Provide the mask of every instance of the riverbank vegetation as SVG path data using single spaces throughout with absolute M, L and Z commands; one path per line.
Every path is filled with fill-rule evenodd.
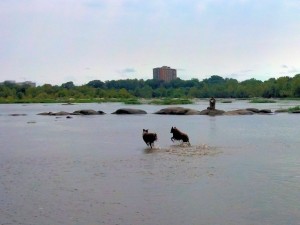
M 300 111 L 300 106 L 294 106 L 296 107 L 292 107 L 288 108 L 288 112 L 292 113 L 296 111 Z
M 0 84 L 0 103 L 30 103 L 85 102 L 111 102 L 115 101 L 127 104 L 138 104 L 142 103 L 137 99 L 161 99 L 158 101 L 152 101 L 152 104 L 180 104 L 191 103 L 189 99 L 198 98 L 208 98 L 213 96 L 216 98 L 243 98 L 241 99 L 255 98 L 254 101 L 258 101 L 263 98 L 290 98 L 288 99 L 300 98 L 300 73 L 292 77 L 288 77 L 272 78 L 266 81 L 257 80 L 252 78 L 241 82 L 231 78 L 225 78 L 215 75 L 201 81 L 197 79 L 185 80 L 178 79 L 167 82 L 149 79 L 149 80 L 136 79 L 116 80 L 107 81 L 93 80 L 84 85 L 76 86 L 72 81 L 57 85 L 44 84 L 43 86 L 32 87 L 28 85 L 18 85 L 13 83 L 5 82 Z
M 248 102 L 253 103 L 276 103 L 276 101 L 272 99 L 266 99 L 258 98 L 254 98 L 252 99 Z

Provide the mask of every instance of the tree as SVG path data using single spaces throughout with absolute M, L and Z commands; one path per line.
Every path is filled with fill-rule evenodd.
M 94 80 L 87 83 L 89 84 L 86 84 L 87 86 L 95 88 L 104 88 L 105 87 L 105 83 L 99 80 Z
M 61 85 L 62 88 L 71 89 L 75 87 L 74 83 L 71 81 L 64 83 Z
M 300 97 L 300 74 L 298 74 L 292 79 L 291 84 L 291 88 L 292 96 L 296 97 Z
M 119 91 L 119 97 L 122 98 L 129 98 L 133 97 L 125 88 L 121 88 Z
M 152 98 L 153 96 L 153 89 L 148 85 L 144 86 L 146 87 L 140 88 L 139 92 L 140 96 L 140 97 L 145 98 Z
M 202 80 L 204 81 L 202 82 L 204 82 L 211 85 L 216 84 L 220 84 L 225 83 L 225 82 L 224 78 L 221 77 L 217 75 L 212 75 L 210 78 Z

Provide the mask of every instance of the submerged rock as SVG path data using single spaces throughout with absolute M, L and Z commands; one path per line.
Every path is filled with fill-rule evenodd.
M 62 116 L 71 115 L 71 113 L 63 111 L 59 111 L 61 112 L 45 112 L 37 114 L 37 115 L 41 115 L 56 116 Z
M 241 109 L 229 111 L 225 112 L 224 115 L 245 115 L 262 114 L 271 114 L 272 112 L 271 110 L 267 109 L 263 109 L 261 110 L 253 108 L 249 108 L 245 109 Z
M 216 109 L 204 109 L 206 110 L 202 110 L 200 113 L 200 115 L 206 115 L 213 116 L 222 115 L 226 112 L 225 111 Z
M 62 103 L 62 105 L 76 105 L 73 103 Z
M 200 111 L 199 111 L 192 109 L 180 107 L 167 107 L 169 108 L 165 108 L 158 111 L 153 114 L 168 115 L 200 115 Z
M 60 116 L 77 115 L 101 115 L 106 114 L 102 111 L 89 110 L 91 109 L 87 110 L 79 110 L 75 111 L 72 113 L 63 111 L 57 112 L 43 112 L 36 115 L 41 115 L 56 116 Z
M 124 108 L 120 108 L 122 109 L 119 109 L 112 113 L 113 114 L 147 114 L 147 112 L 143 110 L 139 109 Z
M 234 110 L 225 112 L 224 115 L 251 115 L 255 114 L 254 112 L 246 109 L 237 109 L 239 110 Z
M 88 110 L 78 110 L 73 112 L 73 115 L 103 115 L 106 114 L 102 111 L 97 111 L 90 109 L 86 109 Z
M 300 113 L 300 110 L 295 110 L 290 113 Z
M 263 109 L 258 111 L 260 112 L 258 113 L 263 114 L 269 114 L 273 112 L 269 109 Z
M 259 109 L 255 108 L 246 108 L 246 110 L 251 111 L 254 113 L 259 113 L 261 111 Z
M 279 109 L 274 111 L 276 112 L 274 113 L 287 113 L 288 111 L 288 109 Z

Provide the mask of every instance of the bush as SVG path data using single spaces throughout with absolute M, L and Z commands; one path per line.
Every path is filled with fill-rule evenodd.
M 123 103 L 126 104 L 130 104 L 137 105 L 142 103 L 137 99 L 133 98 L 132 98 L 128 99 L 123 100 Z
M 150 102 L 150 104 L 161 105 L 170 105 L 187 104 L 193 104 L 193 101 L 192 101 L 188 99 L 176 99 L 178 98 L 174 99 L 167 98 L 163 99 L 157 99 Z
M 300 110 L 300 106 L 294 106 L 296 107 L 292 107 L 288 108 L 288 112 L 293 113 L 291 112 L 298 111 Z

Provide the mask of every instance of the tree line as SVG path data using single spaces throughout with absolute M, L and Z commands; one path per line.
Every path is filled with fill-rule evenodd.
M 261 81 L 254 78 L 239 82 L 235 79 L 229 78 L 224 78 L 215 74 L 209 78 L 200 81 L 194 78 L 190 80 L 182 80 L 178 78 L 169 82 L 150 79 L 146 80 L 140 79 L 130 79 L 105 81 L 97 80 L 91 81 L 84 85 L 76 86 L 72 81 L 64 83 L 60 85 L 55 85 L 45 84 L 41 86 L 33 87 L 29 85 L 20 85 L 8 82 L 0 83 L 0 102 L 27 102 L 59 101 L 63 101 L 69 99 L 91 99 L 104 98 L 106 99 L 119 98 L 207 98 L 213 96 L 217 98 L 251 98 L 255 97 L 272 98 L 300 98 L 300 73 L 293 77 L 283 76 L 285 77 L 273 78 L 265 81 Z

